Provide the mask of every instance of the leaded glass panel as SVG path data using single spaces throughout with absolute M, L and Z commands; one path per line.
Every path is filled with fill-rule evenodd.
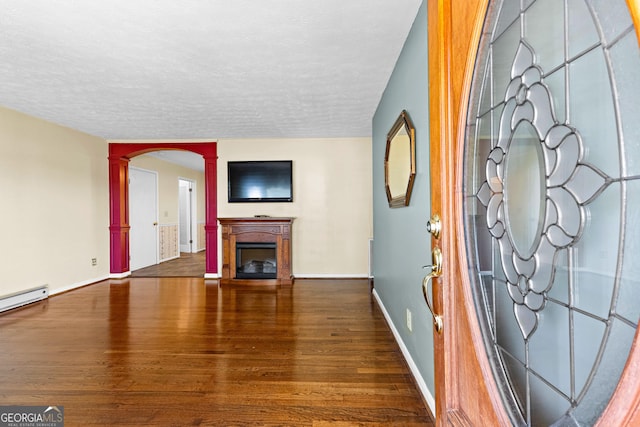
M 640 251 L 640 183 L 640 72 L 640 49 L 625 0 L 490 0 L 471 90 L 464 164 L 465 237 L 474 298 L 487 352 L 514 425 L 592 426 L 605 408 L 621 375 L 640 318 L 640 266 L 630 258 Z

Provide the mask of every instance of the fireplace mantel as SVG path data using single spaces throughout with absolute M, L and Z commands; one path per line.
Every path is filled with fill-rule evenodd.
M 255 216 L 257 217 L 227 218 L 218 218 L 221 225 L 222 243 L 222 258 L 221 285 L 230 284 L 271 285 L 293 285 L 293 276 L 291 270 L 291 226 L 294 218 L 286 217 Z M 255 279 L 237 278 L 236 247 L 237 242 L 248 243 L 276 243 L 277 278 L 273 279 Z

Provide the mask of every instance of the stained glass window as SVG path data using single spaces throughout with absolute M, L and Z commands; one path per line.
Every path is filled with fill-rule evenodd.
M 606 406 L 622 373 L 640 318 L 640 263 L 632 261 L 640 249 L 640 89 L 640 48 L 625 0 L 490 0 L 474 74 L 466 132 L 464 174 L 465 235 L 473 294 L 487 352 L 507 408 L 515 425 L 581 426 L 594 424 Z

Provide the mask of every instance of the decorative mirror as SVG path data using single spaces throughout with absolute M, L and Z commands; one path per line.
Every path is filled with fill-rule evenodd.
M 384 168 L 385 172 L 385 187 L 389 206 L 393 208 L 398 207 L 408 206 L 416 173 L 415 158 L 415 129 L 409 117 L 407 112 L 403 110 L 387 135 L 387 139 Z

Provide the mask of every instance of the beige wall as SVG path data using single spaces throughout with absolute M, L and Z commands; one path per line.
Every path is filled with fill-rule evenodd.
M 107 278 L 109 270 L 108 146 L 105 140 L 0 107 L 0 223 L 2 227 L 2 243 L 0 247 L 0 296 L 47 284 L 53 293 Z M 91 258 L 97 258 L 97 266 L 91 266 Z
M 299 277 L 366 277 L 368 273 L 369 240 L 372 235 L 371 138 L 333 138 L 325 139 L 223 139 L 218 141 L 218 217 L 236 217 L 253 216 L 258 214 L 296 218 L 293 225 L 293 275 Z M 294 201 L 290 203 L 227 203 L 227 162 L 238 160 L 293 160 Z
M 109 205 L 108 144 L 105 140 L 0 107 L 0 223 L 4 226 L 0 248 L 0 297 L 45 284 L 49 285 L 52 294 L 105 279 L 109 276 Z M 299 277 L 355 277 L 368 275 L 368 241 L 372 234 L 371 169 L 371 138 L 335 138 L 331 139 L 261 140 L 223 140 L 218 142 L 218 214 L 224 217 L 261 214 L 296 217 L 293 230 L 293 273 Z M 230 160 L 262 160 L 267 159 L 292 159 L 294 167 L 294 203 L 228 204 L 226 197 L 226 162 Z M 159 196 L 160 221 L 178 223 L 177 177 L 197 180 L 199 221 L 204 222 L 204 175 L 154 158 L 142 157 L 132 159 L 131 166 L 159 171 Z M 163 190 L 165 185 L 176 188 L 175 195 Z M 97 258 L 97 266 L 91 266 L 91 258 Z

